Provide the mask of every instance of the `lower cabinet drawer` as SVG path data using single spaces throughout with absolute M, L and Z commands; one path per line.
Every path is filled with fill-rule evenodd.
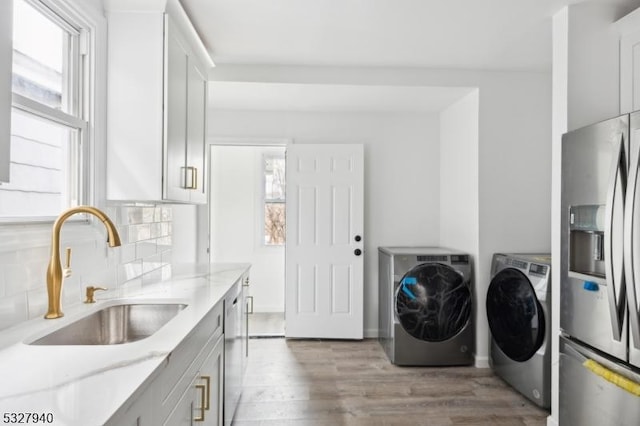
M 213 345 L 208 345 L 209 350 L 202 358 L 197 370 L 188 383 L 183 395 L 178 395 L 178 402 L 170 410 L 167 417 L 156 423 L 168 426 L 177 426 L 199 424 L 206 426 L 218 426 L 222 424 L 223 394 L 223 380 L 224 360 L 223 356 L 224 339 L 222 335 L 212 341 Z
M 166 418 L 189 386 L 194 376 L 197 372 L 205 357 L 211 350 L 217 341 L 223 334 L 223 304 L 221 300 L 194 329 L 177 350 L 169 356 L 165 369 L 158 378 L 159 394 L 161 404 L 159 418 Z

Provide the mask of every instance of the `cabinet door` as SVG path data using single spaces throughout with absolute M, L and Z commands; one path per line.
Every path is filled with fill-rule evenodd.
M 198 380 L 194 378 L 185 392 L 171 413 L 163 423 L 163 426 L 192 426 L 195 422 L 199 420 L 202 409 L 202 394 L 203 396 L 205 391 L 202 385 L 196 387 Z
M 189 188 L 190 202 L 202 203 L 206 203 L 205 180 L 205 141 L 206 129 L 205 125 L 206 113 L 206 78 L 200 70 L 199 64 L 195 61 L 193 57 L 189 57 L 188 64 L 188 98 L 187 121 L 187 157 L 186 188 Z
M 210 426 L 217 426 L 222 425 L 223 421 L 224 391 L 223 375 L 224 369 L 224 338 L 221 336 L 200 369 L 199 381 L 205 384 L 206 388 L 206 409 L 204 413 L 203 425 Z
M 12 75 L 12 24 L 13 20 L 12 7 L 12 1 L 2 0 L 0 3 L 0 182 L 9 182 L 10 144 L 10 132 L 12 93 L 11 83 Z
M 640 31 L 629 33 L 621 35 L 620 48 L 620 113 L 628 113 L 640 109 Z M 640 21 L 640 16 L 637 16 L 638 21 Z
M 165 90 L 166 96 L 165 103 L 165 146 L 163 186 L 164 199 L 176 201 L 189 201 L 189 192 L 184 189 L 186 181 L 186 148 L 187 126 L 187 97 L 188 55 L 183 42 L 177 29 L 169 17 L 166 23 L 166 63 Z
M 154 426 L 153 418 L 154 408 L 154 401 L 153 384 L 151 384 L 142 394 L 134 399 L 133 398 L 119 410 L 119 412 L 108 421 L 104 426 Z
M 243 301 L 243 316 L 242 333 L 243 349 L 242 376 L 242 380 L 244 383 L 244 378 L 247 366 L 249 353 L 249 317 L 253 312 L 253 297 L 249 295 L 249 273 L 243 275 L 242 279 L 243 291 L 242 289 Z

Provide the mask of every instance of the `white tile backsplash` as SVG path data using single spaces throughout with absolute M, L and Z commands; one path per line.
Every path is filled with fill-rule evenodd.
M 87 285 L 107 287 L 109 291 L 97 293 L 97 298 L 119 297 L 140 289 L 142 285 L 171 278 L 171 227 L 172 213 L 171 206 L 147 204 L 132 205 L 111 205 L 104 210 L 117 226 L 123 246 L 110 249 L 106 243 L 106 233 L 101 223 L 96 220 L 90 225 L 80 221 L 63 225 L 61 239 L 61 254 L 63 264 L 66 246 L 72 247 L 71 267 L 73 275 L 63 283 L 62 307 L 82 303 Z M 46 270 L 50 254 L 49 246 L 51 226 L 2 225 L 0 232 L 3 241 L 0 245 L 0 330 L 26 320 L 45 315 L 47 308 Z
M 27 298 L 26 291 L 15 295 L 5 296 L 0 299 L 0 329 L 6 328 L 17 323 L 28 319 Z

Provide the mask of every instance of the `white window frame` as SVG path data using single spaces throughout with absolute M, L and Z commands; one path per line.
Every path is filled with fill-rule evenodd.
M 92 198 L 90 190 L 93 173 L 93 166 L 94 162 L 90 157 L 91 133 L 93 112 L 91 107 L 94 101 L 95 88 L 94 63 L 95 59 L 92 47 L 95 45 L 95 26 L 77 11 L 65 0 L 23 0 L 69 33 L 73 35 L 71 48 L 73 52 L 67 79 L 63 84 L 70 88 L 70 113 L 53 108 L 16 93 L 12 93 L 12 109 L 16 109 L 32 115 L 70 128 L 77 131 L 78 162 L 76 171 L 78 176 L 78 204 L 88 204 Z M 6 217 L 0 218 L 0 224 L 21 224 L 51 222 L 56 218 L 49 216 L 29 216 L 27 217 Z M 84 221 L 87 219 L 75 218 Z

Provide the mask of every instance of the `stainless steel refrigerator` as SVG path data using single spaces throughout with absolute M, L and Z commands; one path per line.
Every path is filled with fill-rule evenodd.
M 562 138 L 561 240 L 560 341 L 559 414 L 560 426 L 640 426 L 640 319 L 638 304 L 640 290 L 640 111 L 608 120 L 567 133 Z

